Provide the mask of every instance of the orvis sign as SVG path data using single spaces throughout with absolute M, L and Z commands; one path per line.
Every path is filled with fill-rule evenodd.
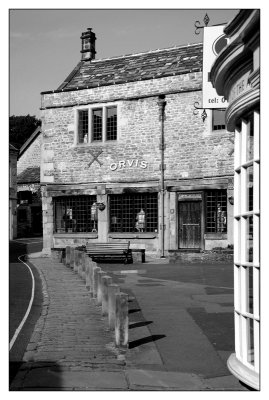
M 227 39 L 223 31 L 225 25 L 217 25 L 219 26 L 206 27 L 204 28 L 203 47 L 203 108 L 209 108 L 213 109 L 218 108 L 227 108 L 228 103 L 223 96 L 219 96 L 216 91 L 209 79 L 209 74 L 212 66 L 214 62 L 221 50 L 225 47 L 227 43 Z
M 110 170 L 114 171 L 118 169 L 131 168 L 140 168 L 144 169 L 148 167 L 148 163 L 147 162 L 143 160 L 133 159 L 129 159 L 125 160 L 121 160 L 110 164 Z

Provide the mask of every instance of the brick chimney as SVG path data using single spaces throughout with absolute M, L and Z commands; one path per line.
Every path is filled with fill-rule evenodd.
M 87 31 L 82 33 L 81 39 L 82 41 L 82 47 L 81 54 L 82 52 L 81 60 L 84 61 L 89 61 L 95 59 L 95 55 L 96 53 L 95 48 L 95 44 L 96 38 L 95 33 L 91 31 L 93 29 L 91 28 L 87 28 Z

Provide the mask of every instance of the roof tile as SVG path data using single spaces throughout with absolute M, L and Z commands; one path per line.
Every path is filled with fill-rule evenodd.
M 86 87 L 92 87 L 115 84 L 126 82 L 131 82 L 143 79 L 151 79 L 154 77 L 161 77 L 188 73 L 189 72 L 201 70 L 202 66 L 202 44 L 194 44 L 185 46 L 175 47 L 169 49 L 157 50 L 144 53 L 129 55 L 107 59 L 80 62 L 71 73 L 68 77 L 58 89 L 74 89 L 74 90 Z

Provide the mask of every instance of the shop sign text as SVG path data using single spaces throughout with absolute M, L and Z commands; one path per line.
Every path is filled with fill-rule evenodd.
M 115 163 L 111 163 L 110 166 L 110 170 L 114 171 L 118 169 L 122 169 L 131 167 L 140 168 L 144 169 L 148 167 L 148 163 L 147 162 L 143 160 L 133 159 L 128 159 L 126 160 L 121 160 Z
M 240 79 L 235 82 L 230 91 L 229 99 L 229 103 L 230 102 L 234 100 L 244 92 L 250 88 L 249 84 L 248 83 L 249 72 L 247 72 L 247 73 L 240 78 Z

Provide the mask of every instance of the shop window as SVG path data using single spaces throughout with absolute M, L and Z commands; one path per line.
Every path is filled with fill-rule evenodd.
M 92 215 L 91 210 L 92 205 L 96 202 L 96 196 L 83 196 L 58 197 L 54 198 L 54 233 L 70 233 L 75 232 L 75 233 L 96 231 L 97 225 L 96 223 L 97 219 L 97 215 L 95 216 Z
M 94 107 L 79 109 L 77 111 L 77 143 L 81 144 L 84 143 L 96 142 L 113 141 L 117 140 L 117 106 L 101 106 L 103 107 L 93 108 Z
M 213 131 L 217 130 L 221 130 L 226 129 L 225 122 L 225 110 L 221 109 L 213 109 L 212 112 L 212 127 Z
M 241 121 L 241 126 L 235 130 L 235 185 L 234 189 L 235 193 L 234 206 L 234 269 L 235 283 L 234 287 L 235 309 L 235 344 L 236 358 L 250 369 L 258 373 L 259 371 L 259 364 L 260 344 L 259 340 L 260 332 L 260 281 L 260 202 L 259 198 L 260 182 L 260 169 L 259 152 L 260 148 L 259 139 L 259 113 L 256 111 L 246 119 Z
M 129 233 L 134 232 L 157 232 L 158 228 L 158 193 L 148 193 L 146 194 L 134 194 L 112 195 L 110 197 L 110 232 L 124 232 Z
M 206 192 L 206 233 L 227 233 L 227 194 L 226 190 L 211 190 Z

